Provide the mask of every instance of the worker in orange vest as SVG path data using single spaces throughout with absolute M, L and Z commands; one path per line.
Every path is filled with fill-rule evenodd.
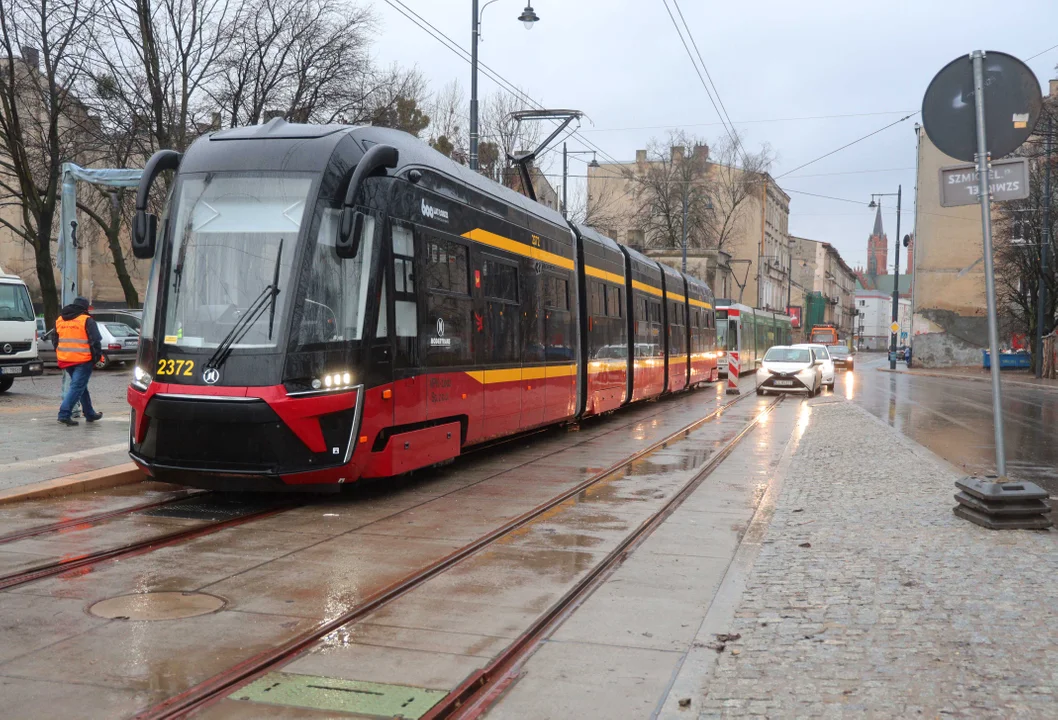
M 70 377 L 69 387 L 64 395 L 58 414 L 58 422 L 68 426 L 77 426 L 79 422 L 71 417 L 73 408 L 80 402 L 87 421 L 94 422 L 102 418 L 102 413 L 94 411 L 87 387 L 94 365 L 101 356 L 101 336 L 96 321 L 90 317 L 88 300 L 78 296 L 73 302 L 62 309 L 60 317 L 56 322 L 53 342 L 55 346 L 58 366 Z

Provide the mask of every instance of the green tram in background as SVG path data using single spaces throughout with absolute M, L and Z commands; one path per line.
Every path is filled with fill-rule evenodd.
M 716 324 L 719 374 L 727 375 L 728 353 L 738 351 L 740 361 L 740 374 L 757 370 L 764 355 L 771 346 L 792 344 L 792 325 L 790 317 L 781 313 L 758 309 L 735 303 L 725 304 L 718 300 L 716 310 Z

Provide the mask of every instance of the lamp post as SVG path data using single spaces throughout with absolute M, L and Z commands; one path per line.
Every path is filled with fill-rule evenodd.
M 897 210 L 896 233 L 894 265 L 894 278 L 892 298 L 892 324 L 898 324 L 899 298 L 899 260 L 901 240 L 900 236 L 901 202 L 902 186 L 898 185 L 897 200 Z M 897 333 L 892 331 L 890 346 L 890 370 L 896 370 L 896 354 Z M 873 209 L 880 207 L 880 199 L 876 203 L 875 198 L 895 195 L 891 193 L 877 193 L 872 195 L 872 199 L 868 207 Z
M 563 143 L 562 200 L 561 211 L 564 218 L 568 218 L 567 192 L 568 174 L 568 155 L 589 154 L 593 156 L 591 161 L 588 164 L 588 168 L 599 168 L 600 166 L 595 157 L 595 151 L 585 150 L 580 150 L 568 151 L 566 142 Z
M 481 18 L 486 7 L 499 0 L 490 0 L 483 5 L 479 12 L 479 0 L 472 0 L 471 87 L 470 112 L 470 148 L 469 167 L 476 171 L 478 167 L 478 141 L 479 137 L 477 84 L 478 72 L 478 44 L 480 37 L 480 30 Z M 531 5 L 529 3 L 518 18 L 527 29 L 531 29 L 539 19 Z

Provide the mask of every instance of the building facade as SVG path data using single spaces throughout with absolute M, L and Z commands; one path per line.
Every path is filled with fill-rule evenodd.
M 859 289 L 856 293 L 856 303 L 859 314 L 857 318 L 857 329 L 855 341 L 858 349 L 870 351 L 883 351 L 889 348 L 891 339 L 890 328 L 892 321 L 892 297 L 890 293 L 875 289 Z M 898 335 L 897 346 L 908 343 L 907 332 L 911 322 L 911 304 L 910 297 L 900 296 L 899 303 L 898 323 L 901 329 Z
M 790 197 L 765 173 L 749 177 L 750 191 L 729 218 L 732 228 L 719 251 L 715 247 L 692 247 L 688 249 L 688 272 L 708 282 L 717 296 L 781 312 L 785 311 L 790 288 L 790 255 L 788 226 Z M 639 150 L 633 163 L 604 163 L 588 168 L 587 190 L 589 207 L 587 222 L 618 241 L 644 251 L 676 267 L 682 263 L 681 249 L 652 247 L 642 231 L 637 212 L 636 189 L 654 161 L 647 160 L 647 150 Z M 741 177 L 739 169 L 707 162 L 700 184 L 716 182 L 719 175 Z M 672 148 L 674 163 L 686 158 L 696 160 L 709 149 L 699 146 L 689 153 L 683 148 Z
M 793 268 L 793 284 L 800 292 L 800 307 L 807 308 L 806 296 L 813 295 L 821 297 L 825 305 L 821 322 L 834 325 L 842 338 L 849 338 L 855 330 L 854 319 L 856 312 L 856 275 L 831 243 L 793 236 L 790 243 Z

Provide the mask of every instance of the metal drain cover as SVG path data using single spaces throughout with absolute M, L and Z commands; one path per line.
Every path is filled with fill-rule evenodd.
M 123 619 L 144 621 L 182 619 L 216 612 L 225 606 L 226 601 L 219 597 L 203 593 L 191 592 L 155 592 L 120 596 L 101 601 L 91 606 L 88 611 L 93 615 L 109 619 Z
M 243 500 L 208 495 L 207 497 L 194 497 L 143 511 L 141 514 L 146 516 L 209 521 L 221 521 L 243 516 L 277 504 L 276 500 L 270 498 Z

